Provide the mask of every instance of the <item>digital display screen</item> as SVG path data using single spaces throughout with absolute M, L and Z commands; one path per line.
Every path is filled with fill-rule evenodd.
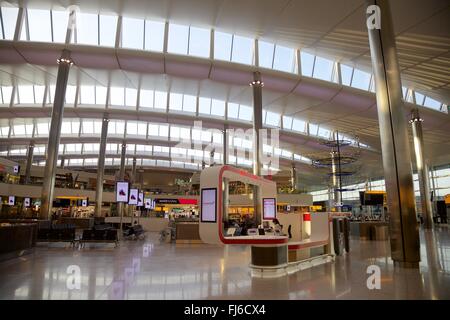
M 82 201 L 82 207 L 87 207 L 88 205 L 88 200 L 84 199 Z
M 145 209 L 151 209 L 152 207 L 152 200 L 150 198 L 146 198 L 144 201 L 145 205 Z
M 15 204 L 15 196 L 9 196 L 8 200 L 8 204 L 11 206 L 14 206 Z
M 276 202 L 275 198 L 263 198 L 263 219 L 271 220 L 276 218 Z
M 139 192 L 138 201 L 137 206 L 142 207 L 144 206 L 144 194 L 143 192 Z
M 13 167 L 13 172 L 15 173 L 19 173 L 20 169 L 20 167 L 21 166 L 17 165 Z
M 116 185 L 116 202 L 120 202 L 127 203 L 129 199 L 129 183 L 127 182 L 121 181 L 123 182 L 117 182 Z
M 139 190 L 137 189 L 130 189 L 129 195 L 129 199 L 128 204 L 131 205 L 137 205 L 138 203 L 138 196 Z
M 29 207 L 31 206 L 31 198 L 24 198 L 24 207 L 28 208 Z
M 217 214 L 216 210 L 217 194 L 217 189 L 215 188 L 209 188 L 205 189 L 202 189 L 201 194 L 201 222 L 216 222 Z

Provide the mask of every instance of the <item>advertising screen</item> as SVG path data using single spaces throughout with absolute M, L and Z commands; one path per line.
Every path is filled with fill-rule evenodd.
M 87 207 L 88 205 L 88 200 L 87 199 L 83 199 L 82 202 L 82 207 Z
M 139 190 L 137 189 L 130 189 L 129 198 L 128 204 L 131 205 L 137 205 L 138 203 L 138 196 Z
M 268 220 L 277 218 L 276 217 L 276 202 L 275 198 L 263 198 L 263 219 L 268 219 Z
M 8 204 L 11 206 L 14 206 L 15 204 L 15 196 L 9 196 L 8 200 Z
M 127 182 L 122 181 L 116 183 L 116 202 L 120 202 L 127 203 L 129 198 L 129 183 Z
M 20 167 L 21 166 L 17 165 L 13 167 L 13 172 L 15 173 L 19 173 L 20 171 Z
M 143 192 L 139 192 L 138 201 L 137 206 L 142 207 L 144 206 L 144 194 Z
M 146 198 L 145 200 L 144 198 L 145 208 L 146 209 L 151 209 L 152 201 L 150 198 Z
M 202 189 L 201 196 L 201 221 L 204 222 L 216 222 L 216 217 L 217 213 L 216 211 L 217 193 L 217 189 L 215 188 L 208 188 L 206 189 Z
M 24 207 L 28 208 L 29 207 L 31 206 L 31 198 L 24 198 Z

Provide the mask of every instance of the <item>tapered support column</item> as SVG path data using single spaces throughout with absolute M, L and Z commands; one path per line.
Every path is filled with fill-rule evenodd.
M 137 168 L 136 165 L 137 161 L 135 157 L 134 157 L 132 161 L 132 171 L 130 181 L 130 186 L 133 187 L 134 187 L 136 180 L 136 172 Z M 128 216 L 133 217 L 133 209 L 136 207 L 133 205 L 128 205 Z
M 378 115 L 384 172 L 390 221 L 391 256 L 395 265 L 410 267 L 418 267 L 420 259 L 420 246 L 417 219 L 416 218 L 415 202 L 409 145 L 407 130 L 406 116 L 404 111 L 402 99 L 402 90 L 390 9 L 389 0 L 368 0 L 367 20 L 370 50 L 375 82 Z M 379 20 L 379 24 L 373 22 Z
M 103 190 L 104 174 L 105 160 L 107 140 L 107 136 L 109 120 L 110 119 L 104 118 L 102 123 L 102 127 L 99 153 L 97 173 L 96 194 L 96 209 L 95 213 L 96 217 L 101 217 L 102 202 Z
M 295 165 L 296 164 L 292 164 L 291 171 L 291 191 L 294 192 L 297 190 L 297 182 L 298 184 L 297 175 L 297 171 Z
M 123 181 L 125 177 L 125 172 L 126 152 L 126 143 L 124 142 L 122 143 L 121 152 L 121 159 L 119 173 L 119 181 Z M 122 229 L 123 231 L 122 222 L 123 218 L 124 204 L 122 203 L 118 203 L 117 206 L 118 215 L 120 216 L 120 238 L 122 238 L 123 234 Z
M 66 50 L 63 50 L 61 58 L 57 60 L 59 64 L 55 92 L 54 102 L 53 107 L 48 141 L 44 174 L 44 178 L 41 197 L 42 201 L 40 216 L 41 219 L 50 219 L 51 215 L 56 169 L 60 138 L 62 120 L 63 116 L 65 96 L 66 90 L 70 67 L 73 64 L 70 58 L 70 51 Z
M 337 151 L 332 151 L 331 153 L 332 167 L 331 166 L 332 172 L 332 177 L 333 195 L 333 199 L 334 201 L 333 206 L 337 208 L 341 207 L 342 205 L 341 189 L 340 182 L 340 176 L 338 163 L 338 159 L 339 155 Z
M 27 159 L 25 175 L 25 184 L 29 184 L 30 183 L 31 169 L 33 160 L 34 148 L 35 145 L 33 141 L 29 143 L 27 154 Z
M 429 170 L 425 160 L 424 151 L 424 145 L 423 138 L 422 125 L 423 119 L 421 119 L 417 108 L 412 113 L 410 122 L 412 126 L 413 138 L 415 153 L 417 171 L 419 180 L 420 196 L 422 212 L 422 216 L 424 221 L 424 228 L 429 229 L 433 229 L 432 210 L 430 195 Z
M 65 167 L 65 159 L 66 158 L 62 157 L 61 158 L 60 168 L 64 169 Z
M 253 89 L 253 175 L 261 176 L 262 158 L 262 143 L 261 139 L 262 119 L 262 90 L 263 84 L 260 72 L 254 72 L 254 76 L 253 80 L 250 84 Z M 262 212 L 261 201 L 262 203 L 261 194 L 259 188 L 255 187 L 253 189 L 253 195 L 256 221 L 257 225 L 261 223 Z

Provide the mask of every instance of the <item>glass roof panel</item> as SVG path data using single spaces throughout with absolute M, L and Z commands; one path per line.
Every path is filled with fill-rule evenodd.
M 169 110 L 181 111 L 183 108 L 183 95 L 178 93 L 170 93 L 169 102 Z
M 210 53 L 210 45 L 211 31 L 207 29 L 199 28 L 191 26 L 189 34 L 189 55 L 197 56 L 202 57 L 209 57 Z
M 103 46 L 114 47 L 115 45 L 117 25 L 118 16 L 106 15 L 100 15 L 99 18 L 100 22 L 99 31 L 100 45 Z
M 161 52 L 163 51 L 164 41 L 165 22 L 160 22 L 145 20 L 145 50 Z
M 80 86 L 80 100 L 81 104 L 95 104 L 95 87 L 93 86 Z
M 265 123 L 270 126 L 273 126 L 278 127 L 279 125 L 280 120 L 280 116 L 279 114 L 268 111 L 267 110 Z
M 65 41 L 69 16 L 69 12 L 67 11 L 54 11 L 53 9 L 52 13 L 53 35 L 53 41 L 55 42 L 64 43 Z
M 368 90 L 370 82 L 371 76 L 371 74 L 355 68 L 351 85 L 353 87 L 364 90 Z
M 210 114 L 211 110 L 211 98 L 200 97 L 199 100 L 199 113 L 204 114 Z
M 44 100 L 45 90 L 46 89 L 45 86 L 34 86 L 35 102 L 35 103 L 40 105 L 43 104 Z
M 441 104 L 440 102 L 429 97 L 426 97 L 423 105 L 425 106 L 436 110 L 440 110 L 441 106 Z
M 233 103 L 228 103 L 227 108 L 228 114 L 228 118 L 238 119 L 239 109 L 239 104 Z
M 315 56 L 311 54 L 301 51 L 300 55 L 301 57 L 301 72 L 303 76 L 307 76 L 311 78 L 314 65 L 314 62 Z
M 168 52 L 178 54 L 187 54 L 188 48 L 189 27 L 187 26 L 175 24 L 169 24 L 168 47 Z
M 34 104 L 34 93 L 33 86 L 31 85 L 21 85 L 17 87 L 17 92 L 19 99 L 20 104 Z
M 147 90 L 141 89 L 140 92 L 140 107 L 143 108 L 153 108 L 153 90 Z
M 302 132 L 306 132 L 306 122 L 302 120 L 294 118 L 293 121 L 292 125 L 292 129 L 293 131 Z
M 196 109 L 197 97 L 192 95 L 184 95 L 183 98 L 183 111 L 188 112 L 192 112 L 192 113 L 196 112 Z
M 275 49 L 275 54 L 273 66 L 273 69 L 286 72 L 294 72 L 295 62 L 295 50 L 291 48 L 286 47 L 277 45 Z
M 143 50 L 144 36 L 144 20 L 138 19 L 122 17 L 122 32 L 121 43 L 123 48 L 139 49 Z
M 76 17 L 77 37 L 77 43 L 83 44 L 94 45 L 98 45 L 98 14 L 82 13 L 77 13 Z
M 214 99 L 212 99 L 211 110 L 211 115 L 222 117 L 224 116 L 225 112 L 225 101 Z
M 283 129 L 287 129 L 290 130 L 292 129 L 292 124 L 293 120 L 292 117 L 287 116 L 283 116 Z
M 68 85 L 66 89 L 66 91 L 65 100 L 67 104 L 75 104 L 76 86 L 72 86 Z
M 214 34 L 214 59 L 229 61 L 230 61 L 231 57 L 232 36 L 231 34 L 215 31 Z
M 233 38 L 232 56 L 231 60 L 234 62 L 251 65 L 253 61 L 254 40 L 250 38 L 234 35 Z
M 275 44 L 263 41 L 258 41 L 258 45 L 259 65 L 260 67 L 269 68 L 271 69 L 273 60 Z
M 136 106 L 137 102 L 137 90 L 132 88 L 126 88 L 125 91 L 125 105 L 128 106 Z
M 353 72 L 353 68 L 346 65 L 341 64 L 340 66 L 341 72 L 342 84 L 348 86 L 350 86 L 351 82 L 352 72 Z
M 50 14 L 50 10 L 45 10 L 27 9 L 28 21 L 30 41 L 52 42 L 52 31 Z
M 316 56 L 316 58 L 314 68 L 314 72 L 313 77 L 319 79 L 327 81 L 330 81 L 332 76 L 333 66 L 334 62 L 330 60 L 320 57 Z
M 3 39 L 9 40 L 13 40 L 18 13 L 18 8 L 12 7 L 6 7 L 2 6 L 1 9 L 2 18 L 3 26 L 4 30 Z
M 164 109 L 164 111 L 167 107 L 167 92 L 159 91 L 155 91 L 154 100 L 154 108 L 157 109 Z
M 96 99 L 95 103 L 98 105 L 106 105 L 107 88 L 106 87 L 96 86 L 95 89 L 96 93 L 95 95 Z
M 111 87 L 110 90 L 110 104 L 112 105 L 123 106 L 125 102 L 125 95 L 124 88 L 122 87 Z
M 251 121 L 253 117 L 253 110 L 251 107 L 243 105 L 240 105 L 239 114 L 239 119 L 249 121 Z

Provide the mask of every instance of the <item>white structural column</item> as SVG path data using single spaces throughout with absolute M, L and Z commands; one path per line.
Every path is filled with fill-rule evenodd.
M 291 188 L 292 192 L 295 192 L 297 189 L 298 180 L 297 175 L 297 170 L 294 163 L 293 165 L 292 163 L 291 172 Z
M 109 120 L 104 116 L 102 123 L 102 127 L 99 153 L 97 173 L 96 192 L 96 209 L 95 213 L 96 217 L 101 217 L 101 216 L 103 189 L 104 174 L 105 162 L 106 149 L 107 141 L 107 136 Z
M 73 63 L 70 57 L 70 51 L 64 49 L 61 56 L 57 61 L 59 65 L 58 70 L 54 101 L 51 120 L 48 142 L 46 156 L 46 161 L 44 173 L 44 178 L 42 192 L 41 196 L 42 202 L 40 213 L 40 219 L 50 219 L 51 217 L 52 205 L 56 170 L 59 146 L 65 99 L 65 96 L 70 67 Z
M 431 203 L 430 194 L 429 171 L 426 162 L 424 154 L 424 147 L 422 125 L 423 119 L 420 118 L 419 110 L 416 108 L 412 113 L 410 122 L 412 126 L 413 138 L 416 162 L 416 166 L 419 180 L 420 195 L 422 211 L 422 215 L 424 222 L 424 228 L 429 229 L 433 228 L 432 212 L 432 208 Z
M 29 184 L 30 182 L 31 170 L 33 158 L 34 150 L 35 145 L 33 141 L 31 141 L 28 147 L 27 155 L 27 159 L 25 175 L 25 184 Z
M 375 80 L 377 105 L 383 163 L 388 205 L 388 213 L 390 217 L 390 233 L 391 255 L 395 266 L 418 267 L 420 259 L 420 242 L 416 215 L 410 151 L 407 130 L 407 122 L 402 100 L 402 88 L 399 69 L 389 1 L 385 0 L 366 0 L 367 6 L 366 15 L 369 39 L 370 51 Z
M 119 173 L 119 181 L 124 181 L 125 176 L 125 172 L 126 152 L 126 144 L 124 141 L 121 146 L 121 159 Z M 118 203 L 117 206 L 117 210 L 118 214 L 120 217 L 120 230 L 119 236 L 121 239 L 123 234 L 122 232 L 123 228 L 122 227 L 123 214 L 124 208 L 124 204 L 122 203 Z
M 261 177 L 262 157 L 262 148 L 261 133 L 263 121 L 262 120 L 262 90 L 263 84 L 260 72 L 254 72 L 254 79 L 250 84 L 253 89 L 253 174 Z M 262 222 L 258 220 L 262 217 L 261 196 L 260 190 L 255 185 L 253 189 L 253 194 L 255 214 L 257 224 Z

